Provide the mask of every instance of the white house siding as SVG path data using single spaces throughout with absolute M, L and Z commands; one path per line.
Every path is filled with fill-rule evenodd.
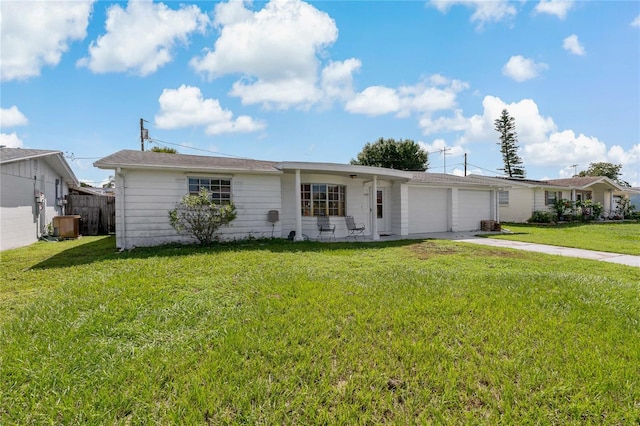
M 268 219 L 268 210 L 279 210 L 281 206 L 279 176 L 262 176 L 237 174 L 233 175 L 225 174 L 190 173 L 166 171 L 123 170 L 117 177 L 116 186 L 116 226 L 121 228 L 117 242 L 118 247 L 130 248 L 134 246 L 150 246 L 174 242 L 195 242 L 192 238 L 177 234 L 169 223 L 168 214 L 188 191 L 188 177 L 231 177 L 232 198 L 238 213 L 237 218 L 227 227 L 221 227 L 218 233 L 222 239 L 271 236 L 272 226 Z M 126 221 L 122 227 L 122 203 L 124 195 L 124 201 Z M 279 232 L 279 224 L 277 224 L 275 232 Z
M 1 171 L 2 175 L 0 197 L 0 250 L 5 250 L 25 246 L 36 242 L 45 231 L 48 224 L 52 222 L 53 217 L 64 213 L 63 208 L 56 206 L 56 179 L 59 179 L 58 196 L 61 198 L 68 194 L 68 187 L 63 178 L 57 175 L 53 168 L 49 166 L 44 158 L 30 159 L 1 165 Z M 45 201 L 42 210 L 36 208 L 35 197 L 36 191 L 45 194 Z
M 435 232 L 447 232 L 449 227 L 448 189 L 444 188 L 428 188 L 416 186 L 408 186 L 408 220 L 409 224 L 408 228 L 409 234 Z
M 352 179 L 345 177 L 333 175 L 301 173 L 300 180 L 301 184 L 309 183 L 346 185 L 346 214 L 353 216 L 356 223 L 364 223 L 366 227 L 365 234 L 369 235 L 371 231 L 370 220 L 368 216 L 370 188 L 366 187 L 362 179 Z M 281 176 L 282 188 L 282 237 L 287 237 L 290 231 L 296 230 L 296 215 L 300 208 L 295 202 L 295 193 L 301 189 L 295 187 L 295 176 L 292 172 Z M 318 236 L 317 217 L 302 217 L 302 233 L 313 239 Z M 344 237 L 348 235 L 344 218 L 336 216 L 330 216 L 330 222 L 336 225 L 335 237 Z
M 480 222 L 483 220 L 488 220 L 492 219 L 491 197 L 491 192 L 487 190 L 458 190 L 459 207 L 458 212 L 458 230 L 463 231 L 476 230 L 480 229 Z
M 409 231 L 409 218 L 408 209 L 409 201 L 408 199 L 409 189 L 408 185 L 398 182 L 394 182 L 391 189 L 391 195 L 390 199 L 392 220 L 391 221 L 391 230 L 394 235 L 408 235 Z
M 499 205 L 499 218 L 501 222 L 511 222 L 522 223 L 527 221 L 532 216 L 533 192 L 530 188 L 508 188 L 509 196 L 509 205 Z M 544 197 L 543 193 L 540 197 Z

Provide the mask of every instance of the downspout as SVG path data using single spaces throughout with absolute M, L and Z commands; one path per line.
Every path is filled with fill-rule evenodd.
M 300 169 L 295 169 L 295 187 L 294 191 L 295 193 L 296 229 L 295 234 L 294 241 L 303 241 L 304 238 L 302 232 L 302 224 L 301 201 L 301 182 Z
M 118 167 L 116 171 L 116 175 L 120 178 L 121 181 L 119 185 L 117 185 L 117 195 L 120 195 L 121 200 L 119 205 L 121 222 L 116 228 L 116 235 L 120 230 L 122 241 L 122 247 L 119 249 L 123 250 L 127 248 L 126 239 L 126 228 L 125 205 L 125 177 L 120 167 Z

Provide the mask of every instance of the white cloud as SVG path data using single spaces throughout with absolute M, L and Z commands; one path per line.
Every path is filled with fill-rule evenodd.
M 353 74 L 361 68 L 361 61 L 354 58 L 347 59 L 349 60 L 330 62 L 322 71 L 321 82 L 321 86 L 326 98 L 329 100 L 337 99 L 338 100 L 346 100 L 352 97 L 354 93 L 353 84 Z
M 407 116 L 412 112 L 416 112 L 421 113 L 427 116 L 436 111 L 453 109 L 457 104 L 457 94 L 460 92 L 469 88 L 469 84 L 458 80 L 451 80 L 441 75 L 438 74 L 430 76 L 427 80 L 428 84 L 422 82 L 412 86 L 401 86 L 398 91 L 401 101 L 401 109 L 399 113 L 400 116 Z
M 640 144 L 636 144 L 626 151 L 621 146 L 615 145 L 609 148 L 604 142 L 590 136 L 579 134 L 570 129 L 559 131 L 553 119 L 542 115 L 533 99 L 525 99 L 508 104 L 495 96 L 486 96 L 482 101 L 483 113 L 466 118 L 460 110 L 455 110 L 453 116 L 434 119 L 424 118 L 420 122 L 424 134 L 452 132 L 459 134 L 451 147 L 459 147 L 472 142 L 479 143 L 497 143 L 498 135 L 494 128 L 494 121 L 505 107 L 515 120 L 518 139 L 519 152 L 526 165 L 560 167 L 560 176 L 573 176 L 573 168 L 567 169 L 568 165 L 579 164 L 578 171 L 586 169 L 589 163 L 604 161 L 622 165 L 623 180 L 640 185 Z M 431 144 L 424 144 L 431 151 L 442 148 L 445 141 L 438 139 Z
M 560 132 L 554 132 L 548 135 L 545 139 L 536 141 L 532 143 L 527 143 L 523 146 L 525 156 L 528 162 L 535 165 L 554 166 L 565 166 L 569 163 L 587 164 L 595 158 L 604 158 L 606 155 L 606 144 L 594 137 L 589 137 L 582 134 L 576 135 L 573 130 L 565 130 Z
M 319 57 L 325 48 L 337 41 L 338 31 L 334 21 L 329 15 L 300 0 L 272 0 L 260 10 L 255 12 L 246 9 L 244 3 L 236 2 L 217 4 L 215 24 L 222 28 L 213 48 L 202 56 L 191 59 L 191 67 L 212 79 L 228 74 L 240 74 L 244 77 L 234 83 L 231 95 L 240 97 L 243 104 L 262 103 L 265 107 L 273 106 L 287 108 L 293 105 L 312 104 L 318 101 L 321 96 L 321 89 L 317 87 L 320 63 Z M 354 71 L 358 68 L 352 63 L 347 63 Z
M 517 13 L 516 8 L 506 0 L 495 0 L 491 1 L 483 0 L 431 0 L 430 4 L 443 13 L 447 13 L 451 6 L 462 5 L 475 10 L 471 18 L 472 23 L 477 21 L 480 29 L 486 22 L 497 22 L 514 17 Z
M 584 47 L 580 42 L 577 35 L 573 34 L 564 39 L 563 44 L 563 48 L 569 52 L 576 55 L 582 56 L 586 54 Z
M 40 75 L 41 69 L 45 66 L 55 66 L 60 62 L 62 54 L 67 51 L 71 42 L 85 39 L 88 22 L 92 9 L 93 0 L 88 1 L 58 2 L 37 1 L 33 2 L 7 1 L 2 1 L 0 9 L 1 42 L 0 57 L 0 77 L 1 81 L 21 80 Z
M 422 117 L 419 121 L 419 127 L 423 129 L 423 134 L 427 135 L 442 132 L 463 132 L 471 130 L 472 124 L 471 119 L 463 116 L 462 110 L 455 110 L 453 117 L 442 116 L 434 119 L 430 116 Z
M 194 126 L 205 126 L 205 134 L 214 135 L 225 133 L 250 132 L 261 130 L 265 128 L 265 123 L 255 120 L 248 116 L 240 116 L 234 119 L 231 111 L 222 109 L 217 99 L 204 99 L 200 89 L 196 87 L 182 85 L 177 89 L 164 89 L 159 99 L 160 111 L 155 117 L 155 123 L 158 128 L 167 129 L 173 129 Z
M 367 114 L 365 115 L 376 116 L 398 111 L 400 107 L 400 99 L 396 90 L 394 89 L 382 86 L 370 86 L 346 103 L 345 110 L 352 113 Z
M 28 119 L 15 105 L 7 109 L 0 107 L 0 127 L 7 128 L 28 125 Z
M 12 148 L 19 148 L 23 146 L 23 141 L 19 138 L 15 132 L 9 134 L 4 133 L 0 133 L 0 145 L 1 145 Z
M 630 25 L 633 26 L 640 27 L 640 15 L 638 15 L 631 23 Z
M 553 15 L 557 16 L 561 20 L 565 19 L 568 11 L 573 8 L 574 4 L 572 0 L 542 0 L 535 6 L 535 12 L 540 13 L 544 13 Z
M 415 113 L 428 120 L 433 112 L 452 109 L 457 105 L 457 94 L 469 88 L 469 84 L 458 80 L 452 80 L 441 75 L 437 74 L 428 77 L 423 81 L 411 86 L 402 86 L 396 89 L 382 86 L 371 86 L 351 98 L 345 105 L 345 111 L 373 116 L 391 113 L 396 113 L 398 117 L 407 117 Z
M 548 69 L 548 65 L 544 63 L 535 63 L 532 59 L 526 58 L 520 55 L 512 56 L 502 70 L 504 75 L 509 77 L 518 82 L 522 82 L 537 77 L 541 71 Z
M 125 9 L 116 3 L 107 10 L 106 33 L 90 44 L 89 56 L 78 60 L 78 65 L 87 67 L 95 73 L 120 72 L 129 71 L 138 75 L 145 76 L 152 73 L 172 60 L 172 50 L 177 42 L 187 44 L 189 33 L 205 31 L 209 18 L 195 5 L 183 6 L 178 10 L 172 10 L 162 3 L 154 3 L 150 1 L 130 1 Z

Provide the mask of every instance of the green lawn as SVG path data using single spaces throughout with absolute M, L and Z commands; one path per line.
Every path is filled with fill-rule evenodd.
M 570 224 L 555 226 L 545 226 L 518 224 L 504 224 L 502 229 L 507 229 L 514 234 L 491 235 L 491 238 L 505 239 L 519 241 L 600 251 L 634 255 L 640 255 L 640 223 L 636 222 L 632 223 L 625 223 Z
M 166 247 L 117 253 L 113 238 L 84 238 L 78 241 L 42 243 L 0 254 L 0 424 L 380 424 L 638 424 L 640 417 L 640 268 L 442 241 L 401 241 L 385 243 L 247 242 L 211 247 Z

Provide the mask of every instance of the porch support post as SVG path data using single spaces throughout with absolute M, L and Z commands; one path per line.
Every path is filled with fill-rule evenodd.
M 572 189 L 571 194 L 572 210 L 572 214 L 575 215 L 576 213 L 576 205 L 575 207 L 576 199 L 576 190 L 574 189 Z
M 609 216 L 613 215 L 614 213 L 614 205 L 613 190 L 610 189 L 609 192 Z
M 300 170 L 296 168 L 295 173 L 295 184 L 294 188 L 295 196 L 295 205 L 294 209 L 296 213 L 295 215 L 296 219 L 296 233 L 293 241 L 303 241 L 302 226 L 301 200 L 301 183 Z
M 379 240 L 380 238 L 378 233 L 377 212 L 377 176 L 373 176 L 372 187 L 372 201 L 371 205 L 372 207 L 371 211 L 372 229 L 372 236 L 373 240 Z

